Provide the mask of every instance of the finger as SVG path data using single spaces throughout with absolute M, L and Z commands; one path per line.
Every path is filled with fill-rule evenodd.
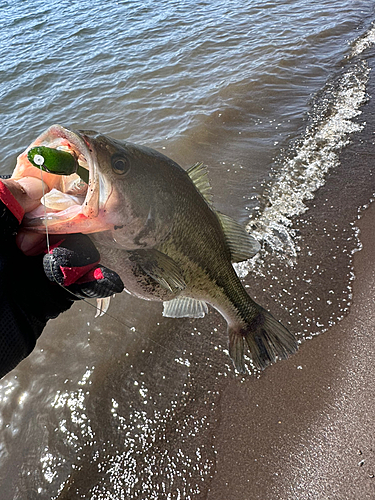
M 18 183 L 27 197 L 26 205 L 24 208 L 26 213 L 32 210 L 37 207 L 40 203 L 41 198 L 50 190 L 47 184 L 40 179 L 33 177 L 24 177 L 19 180 Z

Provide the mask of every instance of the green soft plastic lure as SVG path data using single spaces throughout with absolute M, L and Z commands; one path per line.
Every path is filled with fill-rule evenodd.
M 44 146 L 37 146 L 29 150 L 27 155 L 30 162 L 36 167 L 46 172 L 58 175 L 70 175 L 76 173 L 87 185 L 89 181 L 89 171 L 80 165 L 75 157 L 70 153 L 66 151 L 51 148 Z

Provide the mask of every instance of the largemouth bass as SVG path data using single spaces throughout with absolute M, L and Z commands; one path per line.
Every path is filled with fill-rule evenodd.
M 80 168 L 88 171 L 88 185 L 75 173 L 66 176 L 43 173 L 43 179 L 52 190 L 42 199 L 43 205 L 27 215 L 23 223 L 26 230 L 45 232 L 47 225 L 49 234 L 83 233 L 90 234 L 101 255 L 102 264 L 116 271 L 121 277 L 128 292 L 142 299 L 164 302 L 163 315 L 169 317 L 203 317 L 207 311 L 207 304 L 213 306 L 228 321 L 229 353 L 238 372 L 245 372 L 244 354 L 246 346 L 255 368 L 263 369 L 278 358 L 284 359 L 297 350 L 296 338 L 268 312 L 250 298 L 231 264 L 248 259 L 259 251 L 260 245 L 237 222 L 213 209 L 206 166 L 198 163 L 186 171 L 163 154 L 148 148 L 116 140 L 93 131 L 74 131 L 55 125 L 39 136 L 19 158 L 12 177 L 18 179 L 27 175 L 36 177 L 40 174 L 27 158 L 27 151 L 38 146 L 59 149 L 73 155 Z

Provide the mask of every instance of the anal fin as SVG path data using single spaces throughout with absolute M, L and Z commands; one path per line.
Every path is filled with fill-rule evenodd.
M 203 301 L 202 301 L 188 297 L 180 296 L 172 300 L 163 302 L 164 307 L 163 312 L 163 316 L 167 317 L 180 318 L 184 317 L 197 318 L 203 318 L 208 311 L 207 304 Z

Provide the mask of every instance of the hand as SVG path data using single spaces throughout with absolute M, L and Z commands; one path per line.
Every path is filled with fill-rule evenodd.
M 123 291 L 124 286 L 119 276 L 113 271 L 99 264 L 100 255 L 93 243 L 88 236 L 81 234 L 69 234 L 71 235 L 60 236 L 56 244 L 51 246 L 48 252 L 44 255 L 43 262 L 44 271 L 46 275 L 51 282 L 55 282 L 65 287 L 68 291 L 72 293 L 72 299 L 87 298 L 104 298 Z
M 92 242 L 87 236 L 80 234 L 70 235 L 56 235 L 51 238 L 49 252 L 43 257 L 43 266 L 45 274 L 51 282 L 56 282 L 65 287 L 72 293 L 71 299 L 90 297 L 103 298 L 122 291 L 124 287 L 122 282 L 118 275 L 106 267 L 99 265 L 100 255 Z M 11 193 L 5 193 L 7 207 L 17 212 L 16 216 L 20 219 L 21 215 L 33 210 L 38 206 L 43 195 L 49 191 L 49 186 L 37 177 L 24 177 L 19 180 L 9 179 L 3 179 L 2 182 Z M 16 244 L 25 255 L 34 256 L 47 252 L 46 235 L 27 231 L 20 229 L 16 237 Z

